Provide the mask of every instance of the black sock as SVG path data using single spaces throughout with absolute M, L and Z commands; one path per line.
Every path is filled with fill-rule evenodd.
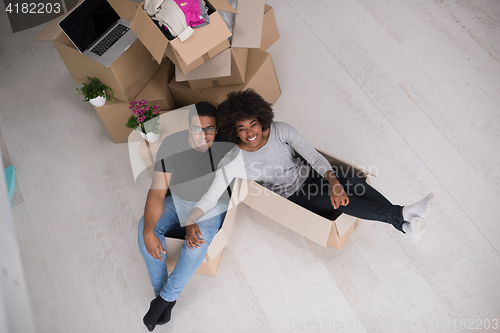
M 170 302 L 167 303 L 169 303 L 162 314 L 158 320 L 157 325 L 163 325 L 169 322 L 171 318 L 171 312 L 173 307 L 176 303 L 175 299 L 174 301 Z
M 149 331 L 153 331 L 160 317 L 169 303 L 159 296 L 157 297 L 151 301 L 149 310 L 146 314 L 143 319 L 143 322 Z

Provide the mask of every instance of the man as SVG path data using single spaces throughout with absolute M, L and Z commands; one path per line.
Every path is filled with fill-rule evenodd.
M 189 129 L 175 133 L 164 139 L 157 153 L 152 184 L 147 196 L 144 214 L 139 223 L 138 243 L 150 276 L 156 298 L 151 301 L 150 308 L 142 320 L 150 332 L 157 326 L 167 323 L 171 316 L 171 311 L 186 283 L 202 263 L 209 245 L 220 227 L 225 216 L 229 199 L 228 195 L 218 203 L 216 207 L 207 214 L 203 221 L 191 222 L 186 220 L 192 209 L 210 187 L 215 174 L 215 169 L 222 158 L 234 145 L 226 142 L 217 137 L 216 108 L 207 102 L 202 102 L 190 107 L 189 116 Z M 180 257 L 172 273 L 169 277 L 166 265 L 165 236 L 167 234 L 186 234 Z M 169 188 L 172 195 L 166 196 Z

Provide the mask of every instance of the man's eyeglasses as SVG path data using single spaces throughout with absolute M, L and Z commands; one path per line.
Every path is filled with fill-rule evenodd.
M 200 135 L 202 132 L 203 130 L 206 134 L 207 135 L 215 135 L 216 129 L 217 128 L 211 127 L 206 128 L 196 127 L 192 127 L 191 130 L 194 135 Z

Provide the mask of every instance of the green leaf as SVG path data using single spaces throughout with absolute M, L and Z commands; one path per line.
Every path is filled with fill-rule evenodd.
M 138 125 L 138 123 L 135 117 L 133 116 L 131 116 L 128 120 L 127 124 L 126 122 L 126 127 L 131 128 L 136 128 Z

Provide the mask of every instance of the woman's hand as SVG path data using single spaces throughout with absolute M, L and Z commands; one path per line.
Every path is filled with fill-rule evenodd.
M 336 177 L 333 171 L 327 171 L 323 177 L 329 182 L 330 186 L 330 197 L 332 205 L 334 209 L 338 209 L 341 205 L 345 206 L 349 204 L 349 198 Z
M 186 225 L 186 240 L 187 246 L 191 249 L 193 249 L 193 247 L 200 248 L 199 244 L 200 245 L 201 245 L 205 244 L 204 240 L 203 240 L 201 231 L 196 223 L 192 223 L 194 224 Z
M 345 206 L 349 204 L 349 199 L 346 193 L 337 179 L 337 183 L 332 185 L 330 182 L 330 196 L 331 202 L 334 208 L 334 209 L 338 209 L 341 205 Z

